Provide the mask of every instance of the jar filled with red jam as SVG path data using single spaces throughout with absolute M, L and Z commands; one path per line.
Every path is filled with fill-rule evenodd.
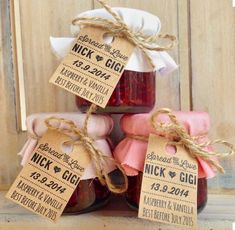
M 135 47 L 127 62 L 121 77 L 109 100 L 105 109 L 98 108 L 97 112 L 120 113 L 147 113 L 154 107 L 155 101 L 156 87 L 155 89 L 156 74 L 162 76 L 170 73 L 177 69 L 177 65 L 167 52 L 163 51 L 159 52 L 150 48 L 159 46 L 156 41 L 149 40 L 150 43 L 145 44 L 150 47 L 145 54 L 140 48 Z M 140 41 L 143 40 L 143 44 L 148 37 L 157 37 L 161 28 L 161 23 L 158 17 L 142 10 L 126 8 L 119 8 L 113 7 L 112 10 L 119 14 L 130 30 L 134 33 L 145 37 L 140 37 Z M 57 57 L 64 58 L 69 51 L 81 31 L 78 25 L 71 25 L 71 32 L 74 38 L 50 38 L 52 48 Z M 109 46 L 115 40 L 115 36 L 104 36 L 106 34 L 103 34 L 103 41 L 100 45 L 101 52 L 105 52 L 110 58 L 115 59 L 118 52 L 122 53 L 122 51 L 116 48 Z M 97 9 L 84 12 L 78 15 L 78 17 L 100 17 L 111 20 L 116 20 L 104 9 Z M 91 103 L 77 96 L 76 97 L 76 106 L 83 112 L 87 110 L 90 104 Z M 85 44 L 92 49 L 96 50 L 97 48 L 94 41 L 88 36 Z M 102 96 L 104 85 L 100 85 L 102 87 L 92 88 L 93 92 Z M 102 80 L 100 77 L 93 75 L 92 78 L 97 77 L 98 82 Z M 108 44 L 109 48 L 108 54 L 106 48 Z M 98 63 L 93 63 L 97 68 Z M 69 81 L 70 76 L 67 76 Z
M 110 99 L 109 100 L 105 109 L 98 108 L 97 112 L 122 113 L 140 113 L 149 112 L 154 107 L 155 103 L 155 82 L 156 72 L 140 72 L 125 70 L 122 75 L 120 80 L 115 89 Z M 76 104 L 78 108 L 82 111 L 86 111 L 91 103 L 80 97 L 76 96 Z
M 63 212 L 65 214 L 77 214 L 91 211 L 102 207 L 108 203 L 111 193 L 107 186 L 101 184 L 97 177 L 97 173 L 93 161 L 92 157 L 90 162 L 87 166 L 76 188 L 68 202 Z M 41 113 L 39 114 L 34 114 L 27 117 L 27 129 L 29 133 L 29 137 L 25 145 L 22 149 L 20 153 L 22 160 L 21 164 L 24 165 L 33 152 L 39 140 L 33 136 L 40 137 L 48 130 L 44 120 L 50 117 L 55 117 L 51 120 L 50 124 L 60 130 L 68 130 L 68 123 L 57 119 L 56 118 L 72 121 L 78 128 L 82 129 L 86 118 L 86 114 L 76 113 Z M 112 157 L 111 148 L 111 143 L 108 137 L 113 128 L 113 121 L 111 117 L 107 115 L 90 115 L 87 126 L 87 135 L 94 140 L 94 144 L 102 153 L 108 159 Z M 103 170 L 111 176 L 112 176 L 116 169 L 112 161 L 108 161 L 107 164 L 104 164 Z M 72 131 L 65 134 L 74 139 L 76 139 L 76 135 L 74 135 Z
M 147 150 L 147 140 L 135 138 L 135 136 L 148 137 L 150 133 L 159 134 L 153 127 L 150 121 L 151 114 L 137 114 L 133 115 L 124 115 L 120 121 L 121 128 L 126 135 L 126 136 L 116 147 L 114 151 L 114 157 L 118 162 L 122 164 L 128 177 L 128 189 L 125 195 L 128 205 L 134 209 L 138 209 L 141 189 L 141 188 L 145 157 Z M 208 141 L 207 134 L 209 130 L 209 117 L 207 113 L 201 112 L 174 112 L 178 120 L 184 127 L 189 134 L 194 137 L 201 137 L 197 140 L 201 143 Z M 205 206 L 207 201 L 207 177 L 211 177 L 215 175 L 214 169 L 205 161 L 198 158 L 198 179 L 197 202 L 197 208 L 199 213 Z M 170 123 L 169 117 L 165 114 L 160 114 L 157 118 L 157 122 L 162 123 Z M 164 133 L 160 133 L 161 137 L 165 135 Z M 210 147 L 205 147 L 209 150 L 210 150 Z

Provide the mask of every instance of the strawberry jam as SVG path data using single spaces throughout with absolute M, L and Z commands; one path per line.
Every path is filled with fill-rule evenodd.
M 97 112 L 123 113 L 142 113 L 149 112 L 154 107 L 155 101 L 155 78 L 156 72 L 137 72 L 133 71 L 125 70 L 122 75 L 120 80 L 115 89 L 105 109 L 98 108 Z M 81 97 L 76 96 L 76 104 L 78 108 L 82 111 L 86 111 L 90 103 L 84 99 L 80 98 Z

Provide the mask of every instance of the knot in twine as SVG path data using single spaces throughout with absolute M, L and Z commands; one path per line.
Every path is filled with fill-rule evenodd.
M 84 127 L 85 128 L 81 129 L 76 126 L 73 121 L 67 120 L 63 118 L 53 117 L 47 118 L 45 121 L 46 126 L 50 129 L 57 130 L 65 134 L 69 134 L 73 136 L 76 140 L 71 139 L 71 140 L 66 142 L 66 144 L 71 145 L 82 145 L 88 153 L 93 163 L 99 180 L 102 185 L 106 185 L 111 192 L 116 193 L 122 193 L 126 191 L 128 186 L 128 182 L 127 177 L 123 168 L 120 164 L 111 157 L 105 155 L 98 149 L 94 145 L 94 139 L 88 136 L 87 131 L 87 126 L 89 117 L 92 112 L 96 110 L 96 106 L 93 104 L 86 113 L 86 117 L 84 123 Z M 124 179 L 124 183 L 120 185 L 115 185 L 108 174 L 105 170 L 105 165 L 110 160 L 121 172 Z M 59 124 L 63 123 L 63 128 L 61 128 L 56 125 L 51 125 L 52 121 L 56 122 Z
M 72 25 L 82 25 L 93 26 L 107 29 L 107 33 L 116 36 L 122 36 L 127 38 L 127 40 L 133 44 L 141 50 L 144 54 L 153 68 L 155 67 L 151 58 L 147 51 L 147 50 L 154 51 L 165 51 L 170 49 L 175 46 L 176 42 L 176 37 L 168 34 L 162 35 L 161 34 L 147 35 L 141 32 L 142 28 L 136 32 L 132 31 L 119 15 L 109 6 L 105 2 L 104 0 L 96 0 L 114 17 L 115 21 L 107 19 L 100 17 L 78 17 L 72 20 Z M 159 39 L 165 39 L 171 42 L 167 45 L 163 46 L 159 46 L 157 43 Z
M 225 172 L 223 168 L 217 161 L 212 158 L 214 157 L 227 157 L 233 155 L 235 151 L 234 145 L 226 141 L 218 139 L 213 141 L 209 141 L 201 144 L 196 141 L 204 136 L 199 136 L 193 137 L 189 135 L 187 131 L 183 126 L 177 119 L 171 110 L 166 108 L 162 108 L 153 113 L 150 119 L 151 124 L 156 131 L 159 135 L 163 135 L 169 140 L 169 144 L 180 145 L 184 146 L 192 157 L 196 158 L 198 157 L 204 160 L 216 168 L 219 172 L 223 173 Z M 221 152 L 212 150 L 212 151 L 205 150 L 205 147 L 214 145 L 217 144 L 221 144 L 227 147 L 230 150 L 227 152 Z M 161 114 L 167 114 L 170 120 L 170 123 L 161 123 L 157 122 L 157 118 Z M 139 135 L 128 135 L 128 137 L 134 139 L 148 142 L 148 137 Z

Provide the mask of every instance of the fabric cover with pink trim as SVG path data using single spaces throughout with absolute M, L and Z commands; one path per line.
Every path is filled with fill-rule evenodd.
M 114 151 L 114 157 L 118 162 L 122 164 L 125 169 L 127 176 L 133 176 L 138 175 L 139 171 L 143 171 L 146 152 L 147 152 L 147 142 L 130 138 L 126 136 L 116 147 Z M 207 135 L 210 126 L 210 122 L 209 115 L 204 112 L 174 112 L 177 118 L 191 136 L 204 136 L 198 140 L 200 143 L 204 142 L 208 140 Z M 136 114 L 134 115 L 124 115 L 121 119 L 120 123 L 121 127 L 125 134 L 131 134 L 145 136 L 149 136 L 150 132 L 159 135 L 164 136 L 164 134 L 157 132 L 152 126 L 150 120 L 151 114 Z M 205 161 L 197 157 L 198 163 L 198 178 L 210 178 L 215 176 L 216 169 L 210 165 Z M 169 123 L 170 121 L 169 117 L 165 114 L 160 114 L 157 119 L 157 122 Z M 209 151 L 212 150 L 211 146 L 204 148 Z
M 36 114 L 33 114 L 28 117 L 26 121 L 27 128 L 29 135 L 28 139 L 23 147 L 19 153 L 22 158 L 21 165 L 24 166 L 35 148 L 39 140 L 33 137 L 40 137 L 46 132 L 47 128 L 45 124 L 45 119 L 53 116 L 54 117 L 62 118 L 73 121 L 77 127 L 82 128 L 85 120 L 86 114 L 74 113 L 40 113 Z M 113 128 L 113 121 L 111 117 L 106 115 L 91 115 L 89 119 L 87 128 L 88 136 L 92 137 L 95 141 L 94 142 L 94 146 L 102 151 L 104 155 L 112 157 L 112 154 L 108 142 L 105 138 L 109 135 Z M 97 176 L 92 161 L 86 169 L 81 179 L 84 180 L 94 178 Z M 105 170 L 108 172 L 114 171 L 115 167 L 110 160 L 106 166 Z M 62 122 L 59 127 L 62 128 L 63 126 Z

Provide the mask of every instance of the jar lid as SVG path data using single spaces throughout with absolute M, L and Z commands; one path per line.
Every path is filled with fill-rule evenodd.
M 161 24 L 160 19 L 156 16 L 148 12 L 138 9 L 119 7 L 112 7 L 112 10 L 118 14 L 130 29 L 131 31 L 136 32 L 141 31 L 145 34 L 149 36 L 160 33 L 161 28 Z M 77 15 L 77 17 L 97 17 L 104 18 L 106 19 L 115 21 L 114 17 L 106 10 L 104 8 L 100 8 L 98 9 L 88 10 Z M 73 25 L 71 27 L 71 31 L 72 35 L 76 36 L 79 34 L 80 28 L 79 26 Z
M 83 128 L 84 123 L 86 116 L 86 114 L 76 113 L 36 113 L 38 114 L 33 114 L 27 117 L 26 122 L 26 126 L 29 133 L 29 134 L 39 136 L 39 137 L 43 135 L 47 129 L 44 120 L 50 117 L 53 117 L 64 118 L 64 119 L 73 121 L 78 128 Z M 106 136 L 109 135 L 113 128 L 113 121 L 111 117 L 107 115 L 91 115 L 89 118 L 88 122 L 87 131 L 89 136 L 95 139 L 101 139 Z
M 40 137 L 46 132 L 47 128 L 44 121 L 50 117 L 55 117 L 62 118 L 73 121 L 77 127 L 82 128 L 85 120 L 86 114 L 76 113 L 40 113 L 36 114 L 33 114 L 27 117 L 26 123 L 29 134 L 30 134 L 28 139 L 21 150 L 18 154 L 22 157 L 21 165 L 24 166 L 38 143 L 38 139 L 35 137 Z M 111 158 L 112 154 L 108 143 L 106 140 L 106 136 L 112 131 L 113 125 L 113 121 L 111 117 L 107 115 L 91 115 L 89 118 L 87 127 L 88 135 L 94 139 L 94 146 L 100 150 L 106 156 Z M 86 168 L 85 172 L 81 178 L 81 180 L 91 179 L 97 177 L 97 174 L 92 161 L 91 161 Z M 116 168 L 112 161 L 106 163 L 104 167 L 107 172 L 111 172 Z M 61 123 L 59 127 L 62 128 L 63 124 Z
M 134 176 L 144 169 L 145 154 L 146 154 L 148 145 L 147 142 L 140 140 L 126 137 L 117 145 L 113 153 L 114 158 L 124 167 L 125 171 L 128 176 Z M 203 143 L 208 141 L 207 134 L 209 130 L 210 123 L 208 114 L 204 112 L 182 112 L 174 112 L 179 122 L 184 126 L 188 133 L 192 136 L 202 136 L 198 141 Z M 154 133 L 158 135 L 165 135 L 156 131 L 152 126 L 150 120 L 151 114 L 136 114 L 134 115 L 124 115 L 121 119 L 121 127 L 123 131 L 127 134 L 131 134 L 145 136 L 149 136 L 150 133 Z M 211 178 L 215 176 L 215 171 L 214 167 L 202 159 L 197 158 L 198 162 L 198 174 L 199 178 Z M 169 123 L 170 121 L 169 117 L 165 114 L 160 114 L 157 119 L 157 122 Z M 204 150 L 212 151 L 211 146 L 206 146 Z
M 128 26 L 131 30 L 136 31 L 141 31 L 147 35 L 155 35 L 159 33 L 161 28 L 161 23 L 158 17 L 152 14 L 142 10 L 137 9 L 125 8 L 113 7 L 112 10 L 119 14 L 123 20 Z M 80 31 L 80 27 L 78 26 L 71 25 L 71 33 L 75 38 L 66 38 L 62 37 L 60 38 L 50 37 L 50 41 L 52 49 L 57 57 L 61 59 L 67 55 L 70 50 L 72 45 Z M 161 52 L 151 51 L 147 50 L 147 52 L 152 59 L 154 65 L 156 70 L 162 75 L 166 75 L 173 71 L 178 67 L 173 59 L 169 56 L 167 52 Z M 154 71 L 152 67 L 144 54 L 136 47 L 130 57 L 125 69 L 134 71 L 143 72 L 149 72 Z M 90 10 L 77 15 L 77 17 L 100 17 L 111 20 L 115 20 L 112 15 L 103 8 L 100 9 Z
M 205 135 L 208 133 L 210 125 L 210 121 L 208 113 L 204 112 L 186 112 L 176 111 L 174 113 L 179 121 L 185 128 L 190 135 L 192 136 Z M 151 114 L 136 114 L 134 115 L 124 115 L 121 119 L 121 127 L 124 132 L 130 134 L 142 135 L 147 136 L 151 133 L 155 133 L 159 135 L 153 127 L 150 121 Z M 165 114 L 160 114 L 157 119 L 157 122 L 169 123 L 170 121 L 169 117 Z

